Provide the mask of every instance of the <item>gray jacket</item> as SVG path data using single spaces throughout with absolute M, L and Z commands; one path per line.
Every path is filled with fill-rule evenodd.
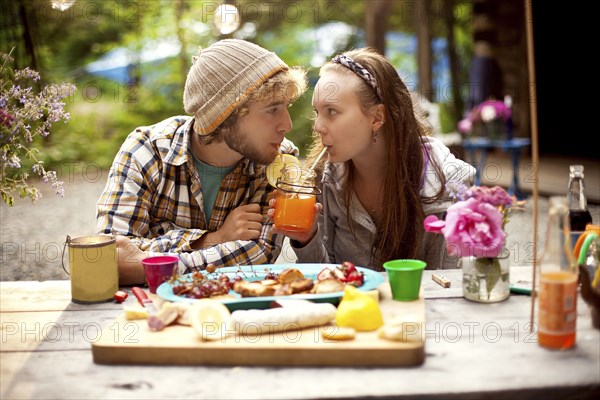
M 300 248 L 291 243 L 300 263 L 333 263 L 338 264 L 344 261 L 350 261 L 359 266 L 382 270 L 380 266 L 374 265 L 372 258 L 372 251 L 376 228 L 375 224 L 354 193 L 351 198 L 350 211 L 354 234 L 350 228 L 342 192 L 342 185 L 345 178 L 345 166 L 341 163 L 327 163 L 325 167 L 322 183 L 322 193 L 319 200 L 323 205 L 323 211 L 319 218 L 318 232 L 314 239 L 305 246 Z M 425 145 L 431 157 L 441 164 L 447 180 L 463 181 L 468 184 L 475 174 L 475 169 L 464 161 L 457 159 L 443 143 L 436 138 L 426 137 Z M 442 269 L 457 268 L 457 258 L 448 256 L 443 235 L 430 233 L 425 233 L 419 259 L 427 261 L 427 269 Z M 429 162 L 421 194 L 428 196 L 434 195 L 439 190 L 440 184 L 435 177 L 433 168 Z M 431 204 L 423 204 L 425 215 L 435 214 L 441 216 L 452 202 L 447 198 Z

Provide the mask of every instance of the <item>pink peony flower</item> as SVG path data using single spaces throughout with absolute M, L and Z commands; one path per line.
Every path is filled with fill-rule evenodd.
M 481 202 L 485 202 L 497 207 L 502 206 L 508 206 L 514 204 L 515 200 L 513 196 L 509 195 L 504 189 L 499 186 L 495 186 L 491 188 L 483 186 L 478 186 L 470 188 L 467 192 L 467 197 L 471 197 Z
M 459 182 L 451 181 L 446 184 L 447 194 L 456 202 L 447 209 L 445 220 L 440 220 L 434 215 L 427 216 L 424 220 L 424 228 L 426 232 L 444 234 L 448 254 L 461 257 L 474 256 L 480 258 L 490 258 L 497 257 L 501 252 L 505 244 L 507 235 L 504 230 L 505 225 L 508 221 L 508 214 L 514 208 L 521 208 L 525 201 L 517 201 L 515 197 L 510 195 L 500 186 L 489 187 L 483 186 L 475 186 L 469 187 Z
M 442 233 L 442 229 L 443 229 L 445 225 L 445 221 L 443 220 L 438 219 L 437 216 L 433 215 L 428 215 L 424 220 L 424 224 L 425 230 L 426 232 L 437 233 Z
M 472 122 L 470 119 L 466 118 L 461 120 L 460 120 L 458 124 L 458 128 L 461 133 L 467 134 L 471 133 L 472 127 Z
M 490 99 L 483 102 L 471 109 L 463 119 L 457 123 L 459 132 L 465 135 L 474 134 L 478 136 L 483 136 L 487 135 L 486 131 L 490 129 L 502 130 L 503 128 L 507 130 L 510 129 L 509 123 L 512 114 L 510 106 L 499 100 Z
M 441 230 L 446 240 L 447 248 L 450 255 L 456 255 L 462 257 L 472 255 L 476 257 L 498 257 L 505 243 L 506 235 L 502 228 L 503 220 L 502 213 L 491 204 L 479 201 L 473 197 L 451 205 L 448 209 L 444 228 Z

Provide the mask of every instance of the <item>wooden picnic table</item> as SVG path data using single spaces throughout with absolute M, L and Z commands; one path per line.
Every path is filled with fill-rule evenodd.
M 425 271 L 422 284 L 426 313 L 425 362 L 420 366 L 396 368 L 334 367 L 285 367 L 98 365 L 93 362 L 91 346 L 122 312 L 122 305 L 114 303 L 81 305 L 70 302 L 70 281 L 28 281 L 0 282 L 1 362 L 0 399 L 139 398 L 274 398 L 278 399 L 347 398 L 434 398 L 438 399 L 491 398 L 596 398 L 600 392 L 600 331 L 592 328 L 589 307 L 579 298 L 576 347 L 567 351 L 552 351 L 539 347 L 535 333 L 529 333 L 530 296 L 513 294 L 504 302 L 488 304 L 470 302 L 462 297 L 461 270 Z M 531 267 L 511 267 L 511 281 L 530 279 Z M 432 280 L 432 271 L 452 281 L 451 288 L 443 288 Z M 136 302 L 130 295 L 126 302 Z

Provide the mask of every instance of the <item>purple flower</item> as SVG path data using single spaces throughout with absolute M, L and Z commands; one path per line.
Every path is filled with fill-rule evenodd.
M 61 121 L 67 122 L 70 116 L 64 109 L 65 104 L 62 100 L 72 95 L 75 91 L 75 86 L 69 83 L 44 85 L 34 83 L 41 80 L 39 73 L 27 67 L 21 70 L 16 70 L 12 67 L 13 59 L 10 55 L 0 52 L 0 120 L 0 190 L 3 194 L 2 199 L 9 207 L 14 204 L 14 193 L 31 198 L 34 202 L 41 197 L 40 192 L 29 183 L 29 173 L 22 168 L 21 162 L 26 158 L 33 163 L 32 170 L 52 187 L 59 196 L 64 194 L 63 182 L 59 180 L 55 171 L 46 171 L 43 166 L 43 161 L 36 158 L 37 150 L 32 146 L 35 136 L 48 136 L 54 123 Z
M 3 109 L 0 108 L 0 125 L 5 125 L 3 126 L 9 127 L 11 126 L 13 121 L 14 121 L 14 117 Z
M 456 201 L 468 199 L 468 190 L 467 186 L 463 183 L 455 180 L 449 180 L 446 185 L 446 190 L 451 198 Z
M 502 101 L 494 100 L 486 100 L 474 108 L 474 113 L 473 120 L 481 120 L 485 122 L 490 122 L 496 119 L 501 119 L 507 121 L 511 116 L 511 111 Z
M 20 168 L 21 166 L 20 161 L 21 161 L 20 159 L 17 155 L 13 154 L 7 161 L 8 166 L 12 167 L 13 168 Z

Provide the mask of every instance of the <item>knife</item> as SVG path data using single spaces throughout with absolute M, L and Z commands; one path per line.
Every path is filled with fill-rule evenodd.
M 148 296 L 144 290 L 139 287 L 132 287 L 132 291 L 139 302 L 148 312 L 148 316 L 147 320 L 148 326 L 152 331 L 160 331 L 175 321 L 179 316 L 179 311 L 176 307 L 164 308 L 158 313 L 152 300 Z
M 140 304 L 145 308 L 146 308 L 149 314 L 152 315 L 156 315 L 156 309 L 152 300 L 151 300 L 143 289 L 139 287 L 132 287 L 132 291 L 135 296 Z

